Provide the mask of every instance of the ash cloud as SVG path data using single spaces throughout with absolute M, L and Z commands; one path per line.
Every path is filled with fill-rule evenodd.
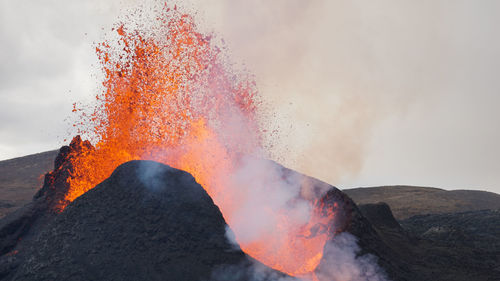
M 384 271 L 378 266 L 376 257 L 370 254 L 360 255 L 361 250 L 357 243 L 357 238 L 349 233 L 345 232 L 339 234 L 325 245 L 324 256 L 321 263 L 316 271 L 316 275 L 319 280 L 342 281 L 387 281 L 388 279 Z

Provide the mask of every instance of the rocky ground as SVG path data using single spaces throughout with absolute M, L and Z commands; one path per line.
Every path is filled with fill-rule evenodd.
M 457 267 L 459 271 L 470 271 L 476 268 L 481 268 L 483 272 L 492 272 L 492 276 L 500 277 L 500 210 L 482 210 L 458 213 L 426 215 L 417 216 L 401 221 L 402 226 L 408 231 L 423 240 L 430 241 L 435 247 L 443 250 L 444 254 L 442 259 L 453 259 L 456 263 Z
M 494 210 L 474 211 L 464 213 L 438 214 L 416 216 L 399 222 L 393 217 L 388 205 L 384 203 L 360 205 L 360 210 L 372 224 L 381 238 L 398 256 L 408 267 L 408 272 L 412 273 L 408 280 L 423 280 L 448 280 L 452 281 L 485 280 L 499 280 L 500 272 L 500 217 L 499 212 Z

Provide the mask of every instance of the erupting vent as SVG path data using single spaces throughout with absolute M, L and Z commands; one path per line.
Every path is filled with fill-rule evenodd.
M 79 122 L 75 125 L 81 134 L 88 136 L 95 145 L 83 146 L 81 150 L 70 157 L 74 171 L 69 180 L 69 190 L 59 208 L 63 209 L 69 203 L 108 177 L 115 168 L 126 161 L 143 159 L 158 161 L 191 173 L 218 205 L 226 220 L 235 232 L 236 238 L 245 252 L 267 265 L 291 275 L 303 275 L 313 271 L 321 259 L 324 245 L 328 237 L 325 227 L 334 215 L 320 204 L 315 196 L 305 199 L 290 198 L 288 205 L 301 204 L 311 214 L 299 223 L 289 211 L 268 209 L 269 215 L 275 217 L 276 227 L 273 231 L 260 234 L 257 239 L 239 239 L 245 235 L 232 226 L 239 208 L 244 205 L 245 195 L 241 190 L 232 176 L 236 174 L 245 160 L 240 155 L 261 155 L 266 150 L 262 144 L 263 131 L 259 114 L 259 103 L 255 84 L 247 75 L 237 74 L 230 70 L 221 51 L 209 36 L 199 33 L 192 17 L 177 10 L 165 7 L 159 14 L 154 23 L 145 30 L 144 25 L 136 27 L 120 24 L 116 30 L 118 39 L 100 43 L 96 49 L 105 75 L 104 90 L 96 96 L 96 106 L 90 112 L 75 104 L 74 111 L 79 113 Z M 251 180 L 245 184 L 253 185 Z

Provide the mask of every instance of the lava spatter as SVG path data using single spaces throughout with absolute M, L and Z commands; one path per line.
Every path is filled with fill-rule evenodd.
M 72 174 L 68 180 L 70 187 L 61 204 L 61 208 L 101 182 L 109 176 L 118 165 L 131 160 L 154 160 L 191 173 L 217 204 L 230 227 L 236 213 L 245 199 L 234 184 L 230 176 L 237 172 L 241 155 L 248 154 L 258 155 L 265 151 L 262 141 L 265 130 L 261 126 L 259 111 L 260 102 L 255 82 L 247 75 L 235 74 L 224 60 L 221 49 L 212 41 L 212 37 L 199 32 L 193 17 L 176 8 L 172 9 L 165 6 L 158 15 L 152 25 L 145 29 L 121 23 L 114 29 L 117 40 L 108 40 L 97 45 L 96 50 L 104 74 L 103 91 L 96 95 L 95 107 L 89 112 L 75 105 L 74 111 L 79 115 L 78 132 L 91 138 L 95 146 L 71 155 Z M 319 212 L 318 201 L 311 200 L 305 205 L 312 211 L 307 221 L 298 224 L 289 213 L 283 211 L 273 212 L 279 231 L 262 235 L 250 241 L 238 241 L 245 252 L 267 265 L 294 276 L 311 273 L 319 263 L 328 234 L 320 229 L 334 214 Z

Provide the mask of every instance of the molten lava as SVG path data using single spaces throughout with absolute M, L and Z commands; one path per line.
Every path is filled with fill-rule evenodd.
M 242 154 L 259 154 L 265 150 L 262 144 L 263 131 L 259 117 L 259 103 L 255 83 L 246 74 L 233 74 L 220 49 L 213 43 L 213 39 L 198 32 L 192 17 L 174 9 L 165 8 L 160 13 L 154 24 L 145 30 L 130 28 L 123 24 L 116 29 L 117 40 L 100 43 L 96 49 L 105 76 L 103 91 L 96 96 L 96 106 L 89 111 L 75 104 L 74 111 L 79 112 L 78 133 L 86 135 L 95 143 L 95 147 L 85 147 L 71 158 L 73 171 L 69 181 L 70 187 L 61 208 L 107 178 L 117 166 L 127 161 L 141 159 L 158 161 L 191 173 L 206 190 L 220 209 L 230 226 L 233 216 L 244 200 L 232 184 L 230 176 L 238 169 L 237 163 Z M 333 214 L 321 213 L 316 201 L 309 201 L 309 206 L 313 211 L 306 223 L 297 225 L 286 212 L 275 214 L 278 231 L 261 235 L 258 240 L 239 242 L 245 252 L 267 265 L 291 275 L 303 275 L 313 271 L 321 259 L 327 235 L 319 226 L 326 224 Z

